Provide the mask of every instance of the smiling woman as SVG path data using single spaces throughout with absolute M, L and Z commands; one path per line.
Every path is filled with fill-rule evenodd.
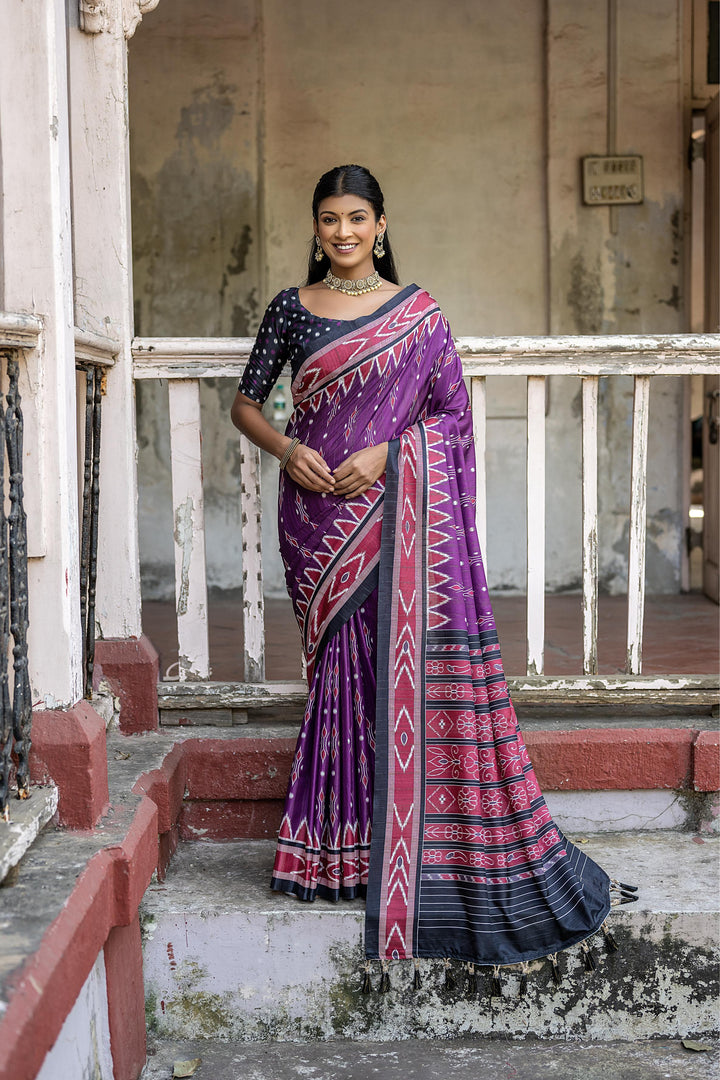
M 288 588 L 302 635 L 310 690 L 291 772 L 271 886 L 304 900 L 366 897 L 366 956 L 382 962 L 381 989 L 388 989 L 387 961 L 431 957 L 464 961 L 474 981 L 474 965 L 493 966 L 493 992 L 499 992 L 500 966 L 523 965 L 547 955 L 559 980 L 558 950 L 580 943 L 587 970 L 595 965 L 586 940 L 603 926 L 611 905 L 611 883 L 604 871 L 565 839 L 550 815 L 535 777 L 508 693 L 475 525 L 475 464 L 471 415 L 461 365 L 447 321 L 432 296 L 416 285 L 399 286 L 388 239 L 382 193 L 374 178 L 360 166 L 343 166 L 322 176 L 313 199 L 314 236 L 306 286 L 279 292 L 267 309 L 232 410 L 235 425 L 280 460 L 279 535 Z M 294 412 L 283 436 L 262 418 L 261 406 L 286 362 L 291 363 Z M 634 898 L 634 890 L 614 884 L 617 903 Z

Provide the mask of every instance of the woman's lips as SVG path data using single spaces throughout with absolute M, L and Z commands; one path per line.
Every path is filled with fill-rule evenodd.
M 355 244 L 343 245 L 338 244 L 334 244 L 335 249 L 341 253 L 348 253 L 354 250 L 359 245 Z

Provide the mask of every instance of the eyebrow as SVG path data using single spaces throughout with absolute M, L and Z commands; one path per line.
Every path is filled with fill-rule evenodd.
M 363 213 L 367 214 L 369 212 L 364 208 L 360 208 L 349 212 L 349 216 L 351 216 L 359 213 Z M 321 214 L 328 214 L 334 216 L 339 216 L 333 211 L 322 211 Z

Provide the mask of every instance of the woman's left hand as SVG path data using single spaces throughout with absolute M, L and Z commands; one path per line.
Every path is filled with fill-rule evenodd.
M 386 467 L 388 444 L 384 443 L 362 449 L 353 453 L 336 468 L 333 473 L 335 480 L 334 494 L 346 498 L 352 498 L 360 495 L 370 488 L 385 471 Z

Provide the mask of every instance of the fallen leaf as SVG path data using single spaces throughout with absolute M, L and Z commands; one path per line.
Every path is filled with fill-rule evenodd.
M 587 838 L 581 838 L 576 841 L 576 843 L 581 844 L 585 844 L 589 842 Z
M 115 754 L 115 760 L 126 760 L 130 758 L 132 753 L 128 752 L 124 752 L 116 749 Z
M 185 1078 L 192 1077 L 203 1060 L 200 1058 L 190 1060 L 175 1062 L 172 1076 L 174 1080 L 178 1080 L 178 1078 Z
M 699 1052 L 710 1051 L 714 1048 L 710 1045 L 683 1038 L 682 1045 L 687 1049 Z

